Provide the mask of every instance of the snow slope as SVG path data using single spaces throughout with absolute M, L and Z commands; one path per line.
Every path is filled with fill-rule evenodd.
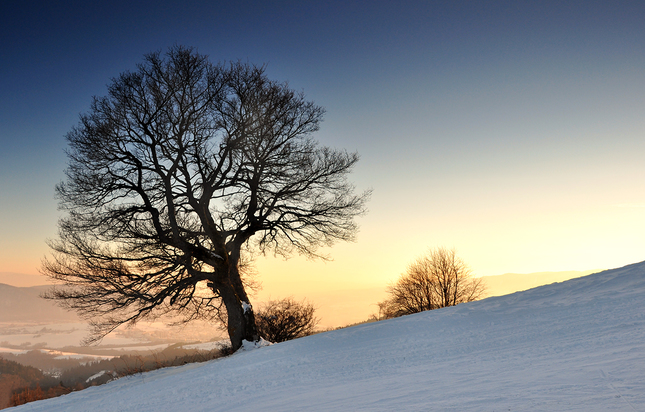
M 556 411 L 645 411 L 645 266 L 645 262 L 505 296 L 312 336 L 255 350 L 239 352 L 231 357 L 201 364 L 192 364 L 120 379 L 109 384 L 60 397 L 18 407 L 15 411 L 234 411 L 251 410 L 272 411 Z

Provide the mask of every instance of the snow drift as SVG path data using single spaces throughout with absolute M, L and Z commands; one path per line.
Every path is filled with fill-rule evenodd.
M 239 352 L 230 357 L 201 364 L 194 364 L 123 378 L 106 385 L 18 407 L 15 411 L 235 411 L 250 410 L 273 411 L 358 411 L 426 410 L 449 411 L 611 411 L 645 410 L 645 266 L 645 262 L 509 295 L 317 335 L 254 350 Z

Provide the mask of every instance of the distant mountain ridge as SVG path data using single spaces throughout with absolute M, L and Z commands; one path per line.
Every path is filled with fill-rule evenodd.
M 54 323 L 79 322 L 79 317 L 73 313 L 65 311 L 52 302 L 40 298 L 41 294 L 50 287 L 47 283 L 49 279 L 45 276 L 3 272 L 0 275 L 0 322 L 50 322 Z M 319 293 L 306 297 L 319 306 L 319 313 L 323 318 L 322 325 L 335 327 L 364 320 L 374 310 L 375 304 L 383 299 L 386 287 L 380 288 L 369 288 Z M 481 277 L 486 285 L 485 297 L 500 296 L 556 282 L 560 282 L 594 273 L 601 270 L 582 271 L 539 272 L 526 274 L 509 273 L 501 275 Z M 349 314 L 355 315 L 349 318 Z
M 602 271 L 602 269 L 594 269 L 596 270 L 576 271 L 540 272 L 526 274 L 508 273 L 501 275 L 481 277 L 486 285 L 486 290 L 485 297 L 500 296 L 522 291 L 557 282 L 562 282 L 571 279 L 585 276 Z
M 27 287 L 17 287 L 0 283 L 0 322 L 22 322 L 26 323 L 33 322 L 44 323 L 49 322 L 53 323 L 80 322 L 79 318 L 75 313 L 67 311 L 57 305 L 52 301 L 41 298 L 40 295 L 51 287 L 47 285 Z
M 45 285 L 51 284 L 50 279 L 43 275 L 26 274 L 11 272 L 0 272 L 0 283 L 14 286 L 19 287 L 27 287 Z

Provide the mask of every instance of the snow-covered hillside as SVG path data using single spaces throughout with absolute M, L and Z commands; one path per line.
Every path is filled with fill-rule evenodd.
M 276 411 L 528 411 L 645 411 L 645 262 L 515 294 L 317 335 L 255 350 L 240 352 L 228 358 L 201 364 L 193 364 L 120 379 L 109 384 L 64 396 L 17 407 L 16 411 Z

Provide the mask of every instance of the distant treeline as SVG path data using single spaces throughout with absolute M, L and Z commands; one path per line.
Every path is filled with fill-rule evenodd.
M 17 405 L 15 402 L 14 395 L 19 392 L 32 391 L 39 387 L 40 392 L 47 391 L 52 389 L 51 393 L 54 394 L 59 385 L 59 381 L 52 377 L 46 375 L 40 370 L 31 366 L 22 365 L 16 362 L 0 358 L 0 408 L 4 408 Z

